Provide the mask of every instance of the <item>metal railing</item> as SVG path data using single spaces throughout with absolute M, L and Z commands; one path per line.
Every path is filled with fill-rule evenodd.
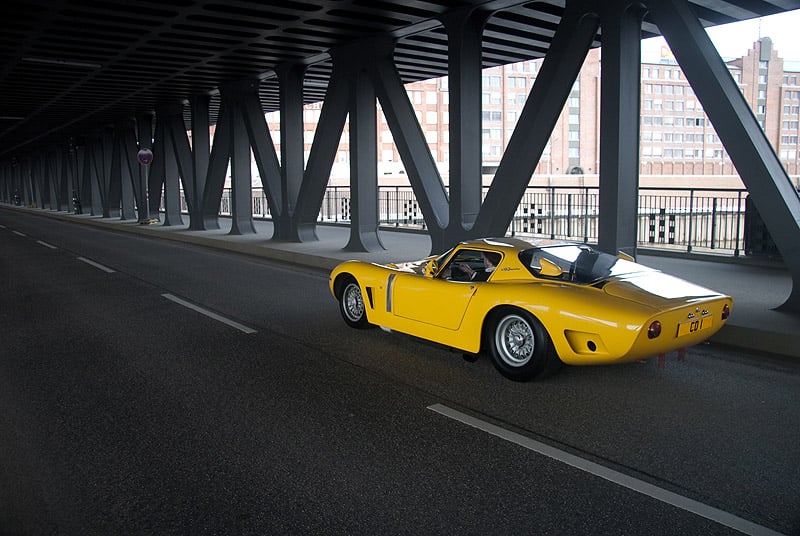
M 745 250 L 744 237 L 746 190 L 738 189 L 641 187 L 639 191 L 638 200 L 637 234 L 639 246 L 672 249 L 682 251 L 704 251 L 737 256 Z M 596 244 L 598 236 L 599 189 L 593 186 L 544 186 L 527 188 L 506 233 L 510 235 L 558 239 Z M 426 226 L 421 209 L 410 186 L 381 186 L 378 195 L 379 224 L 384 227 L 424 230 Z M 321 223 L 350 223 L 350 187 L 332 186 L 326 190 L 317 221 Z M 252 203 L 253 218 L 260 219 L 271 219 L 268 201 L 262 188 L 253 188 Z M 230 215 L 230 189 L 224 189 L 219 215 Z M 186 211 L 186 204 L 181 193 L 182 209 Z

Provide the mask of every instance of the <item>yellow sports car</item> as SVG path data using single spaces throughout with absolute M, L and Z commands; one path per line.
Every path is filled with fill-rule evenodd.
M 469 357 L 488 351 L 497 370 L 510 379 L 524 381 L 553 370 L 562 363 L 580 365 L 622 363 L 658 355 L 702 342 L 720 329 L 731 314 L 732 298 L 636 263 L 631 259 L 599 252 L 586 245 L 552 241 L 527 241 L 514 238 L 492 238 L 464 242 L 443 254 L 414 262 L 383 265 L 354 261 L 343 262 L 331 272 L 329 284 L 346 324 L 357 329 L 375 325 L 439 343 L 462 351 Z

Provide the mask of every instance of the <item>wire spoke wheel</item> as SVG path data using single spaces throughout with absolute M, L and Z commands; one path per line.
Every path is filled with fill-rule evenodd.
M 354 328 L 365 328 L 369 326 L 366 312 L 365 303 L 361 288 L 356 280 L 351 276 L 347 276 L 341 285 L 339 295 L 339 306 L 342 317 L 347 325 Z
M 345 288 L 342 296 L 343 306 L 343 311 L 347 318 L 353 322 L 358 322 L 364 316 L 364 303 L 361 291 L 357 284 L 354 282 L 348 284 Z
M 505 307 L 495 312 L 490 320 L 486 340 L 495 367 L 503 376 L 516 381 L 526 381 L 555 370 L 561 362 L 553 349 L 550 337 L 543 325 L 529 312 L 517 308 Z
M 508 315 L 499 322 L 495 332 L 495 343 L 498 349 L 499 356 L 508 366 L 517 367 L 527 364 L 532 359 L 536 346 L 535 336 L 531 326 L 526 320 L 517 315 Z

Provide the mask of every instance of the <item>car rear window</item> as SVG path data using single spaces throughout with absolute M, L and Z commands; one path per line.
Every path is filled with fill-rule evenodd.
M 593 249 L 584 245 L 559 245 L 540 248 L 534 248 L 522 251 L 519 255 L 520 260 L 535 277 L 542 277 L 538 271 L 540 267 L 540 259 L 544 258 L 560 266 L 563 273 L 558 279 L 570 281 L 578 283 L 589 284 L 614 276 L 650 270 L 643 266 Z

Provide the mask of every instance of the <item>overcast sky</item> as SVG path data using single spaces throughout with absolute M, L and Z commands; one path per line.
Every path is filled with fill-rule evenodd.
M 773 45 L 779 56 L 786 60 L 793 61 L 800 61 L 800 9 L 784 13 L 725 25 L 717 26 L 707 29 L 708 33 L 724 60 L 744 56 L 746 52 L 760 36 L 771 38 Z M 658 61 L 661 53 L 661 47 L 664 43 L 663 37 L 644 40 L 642 52 L 644 61 Z

